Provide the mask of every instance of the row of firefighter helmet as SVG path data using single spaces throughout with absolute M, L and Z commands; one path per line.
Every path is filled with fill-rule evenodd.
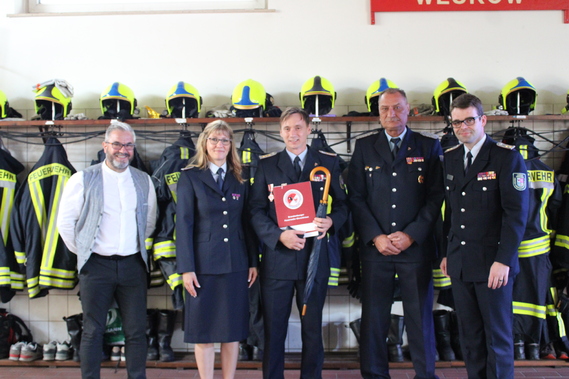
M 272 96 L 266 92 L 262 84 L 251 78 L 240 83 L 234 88 L 231 98 L 232 109 L 238 117 L 250 117 L 279 116 L 270 110 L 275 108 Z M 324 77 L 316 76 L 306 81 L 299 92 L 299 98 L 302 108 L 315 115 L 327 115 L 334 107 L 337 95 L 332 83 Z M 535 87 L 522 77 L 518 77 L 504 85 L 498 99 L 499 105 L 511 115 L 527 115 L 535 109 L 537 94 Z M 191 118 L 198 117 L 204 104 L 198 90 L 192 84 L 181 81 L 169 89 L 165 99 L 165 103 L 168 116 L 178 118 Z M 123 83 L 114 82 L 100 94 L 99 102 L 103 118 L 132 118 L 137 106 L 137 101 L 132 89 Z M 35 89 L 35 110 L 41 119 L 62 119 L 69 115 L 72 108 L 71 96 L 58 88 L 56 84 L 49 84 Z M 435 88 L 432 99 L 432 105 L 436 114 L 444 116 L 450 115 L 450 105 L 453 99 L 468 91 L 463 84 L 453 78 L 448 78 Z M 395 83 L 385 78 L 380 78 L 368 87 L 364 100 L 370 115 L 378 116 L 378 98 L 388 88 L 398 88 Z M 9 117 L 9 105 L 6 95 L 0 90 L 0 118 Z M 562 113 L 569 111 L 569 92 L 567 98 L 568 105 L 563 109 Z

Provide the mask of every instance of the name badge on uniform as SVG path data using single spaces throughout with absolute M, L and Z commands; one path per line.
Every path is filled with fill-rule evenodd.
M 407 164 L 417 163 L 424 162 L 424 157 L 407 157 L 406 160 Z
M 527 187 L 527 181 L 526 174 L 524 173 L 518 173 L 514 172 L 513 175 L 513 188 L 519 191 L 524 191 Z
M 450 174 L 447 174 L 447 179 L 452 181 L 454 178 L 454 176 Z
M 486 172 L 481 172 L 477 174 L 477 179 L 478 181 L 487 180 L 493 180 L 497 178 L 496 172 L 494 171 L 490 171 Z

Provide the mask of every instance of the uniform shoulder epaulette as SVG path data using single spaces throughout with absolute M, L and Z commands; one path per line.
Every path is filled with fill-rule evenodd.
M 436 134 L 431 132 L 425 131 L 418 131 L 418 133 L 426 137 L 439 140 L 439 136 Z
M 189 170 L 193 168 L 197 168 L 197 166 L 193 164 L 188 164 L 188 165 L 182 168 L 181 171 L 185 171 Z
M 458 144 L 445 150 L 444 153 L 447 153 L 456 149 L 460 147 L 461 145 L 462 147 L 462 144 Z
M 321 153 L 329 156 L 335 157 L 338 155 L 335 153 L 333 153 L 321 150 L 318 150 L 320 154 Z
M 373 130 L 360 135 L 356 137 L 356 140 L 360 140 L 359 139 L 368 137 L 379 133 L 379 130 L 375 129 L 377 130 Z
M 514 147 L 516 146 L 507 144 L 500 142 L 498 142 L 497 145 L 498 146 L 506 149 L 513 150 L 516 148 Z
M 263 155 L 260 156 L 259 159 L 263 159 L 271 157 L 277 154 L 279 152 L 273 152 L 271 153 L 270 153 Z

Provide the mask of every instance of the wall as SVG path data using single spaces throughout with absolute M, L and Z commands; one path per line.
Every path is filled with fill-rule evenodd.
M 569 88 L 569 79 L 564 73 L 569 52 L 562 44 L 569 35 L 569 24 L 562 24 L 562 11 L 383 13 L 376 16 L 376 25 L 370 25 L 369 3 L 365 0 L 342 1 L 338 0 L 268 0 L 269 8 L 276 9 L 274 13 L 149 15 L 11 18 L 0 17 L 0 81 L 2 89 L 16 109 L 30 108 L 33 97 L 31 85 L 53 78 L 66 78 L 76 89 L 74 105 L 78 108 L 97 108 L 100 91 L 116 80 L 132 87 L 141 106 L 161 107 L 167 90 L 179 80 L 187 81 L 199 89 L 207 108 L 227 102 L 235 85 L 248 77 L 260 81 L 279 104 L 298 104 L 298 91 L 304 81 L 315 75 L 322 75 L 333 83 L 338 93 L 338 114 L 342 114 L 348 106 L 362 108 L 366 88 L 380 77 L 387 77 L 409 92 L 411 103 L 429 103 L 434 88 L 450 75 L 461 81 L 488 105 L 495 104 L 502 86 L 517 76 L 523 76 L 539 90 L 539 114 L 559 112 Z M 7 0 L 0 3 L 0 15 L 14 13 L 20 0 Z
M 367 87 L 380 77 L 387 77 L 408 91 L 411 104 L 429 103 L 435 87 L 450 75 L 464 83 L 469 90 L 483 99 L 487 110 L 496 104 L 501 87 L 517 76 L 523 76 L 537 88 L 539 94 L 536 114 L 557 113 L 564 104 L 569 82 L 564 70 L 569 53 L 559 42 L 568 39 L 569 25 L 562 24 L 562 13 L 558 11 L 415 13 L 377 14 L 376 25 L 369 25 L 369 5 L 365 0 L 343 1 L 269 0 L 269 6 L 278 12 L 257 14 L 203 14 L 10 18 L 1 16 L 15 12 L 19 0 L 0 2 L 0 88 L 8 97 L 11 105 L 30 119 L 34 114 L 32 84 L 54 78 L 64 78 L 75 87 L 74 113 L 84 112 L 91 118 L 99 117 L 98 98 L 103 89 L 117 80 L 133 88 L 141 107 L 148 105 L 161 112 L 167 90 L 179 80 L 188 81 L 200 90 L 206 110 L 227 102 L 235 85 L 248 77 L 260 81 L 280 106 L 299 105 L 298 92 L 303 82 L 314 75 L 322 75 L 333 83 L 338 94 L 337 107 L 331 112 L 341 116 L 351 110 L 365 111 L 364 97 Z M 17 296 L 6 306 L 30 324 L 37 340 L 41 342 L 66 339 L 66 329 L 61 317 L 81 312 L 76 290 L 72 291 L 53 291 L 45 298 L 29 300 L 25 293 Z M 349 297 L 344 287 L 330 290 L 323 323 L 327 351 L 355 350 L 357 345 L 347 325 L 360 315 L 359 303 Z M 78 170 L 88 165 L 100 148 L 100 139 L 66 145 L 70 160 Z M 43 150 L 35 144 L 4 140 L 13 155 L 29 168 L 37 161 Z M 547 137 L 558 141 L 567 136 L 567 121 L 526 123 L 521 126 L 548 133 Z M 169 142 L 148 141 L 139 141 L 141 155 L 148 161 L 157 158 Z M 150 290 L 148 307 L 171 308 L 168 289 L 164 287 Z M 287 346 L 289 351 L 299 351 L 299 319 L 296 311 L 291 318 Z M 346 127 L 342 123 L 322 124 L 331 144 L 340 140 Z M 192 346 L 183 343 L 179 317 L 174 340 L 176 351 L 192 350 Z M 259 135 L 258 142 L 268 152 L 281 149 L 283 145 Z M 444 123 L 411 123 L 413 128 L 439 131 Z M 549 154 L 544 161 L 558 168 L 561 153 Z M 353 124 L 354 132 L 376 128 L 377 124 Z M 505 129 L 509 122 L 490 123 L 489 131 Z M 257 124 L 256 128 L 277 131 L 275 125 Z M 65 130 L 69 132 L 95 130 L 89 127 Z M 337 146 L 338 153 L 345 153 L 345 143 Z M 40 138 L 30 138 L 28 142 L 41 143 Z M 35 132 L 35 127 L 17 131 Z

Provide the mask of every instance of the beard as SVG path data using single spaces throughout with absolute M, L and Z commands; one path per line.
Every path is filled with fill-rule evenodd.
M 109 163 L 116 169 L 119 170 L 123 170 L 127 168 L 132 160 L 133 159 L 133 155 L 128 154 L 116 153 L 114 154 L 106 154 L 106 158 Z M 119 154 L 123 156 L 128 157 L 128 160 L 126 161 L 119 160 L 115 159 L 115 155 Z

